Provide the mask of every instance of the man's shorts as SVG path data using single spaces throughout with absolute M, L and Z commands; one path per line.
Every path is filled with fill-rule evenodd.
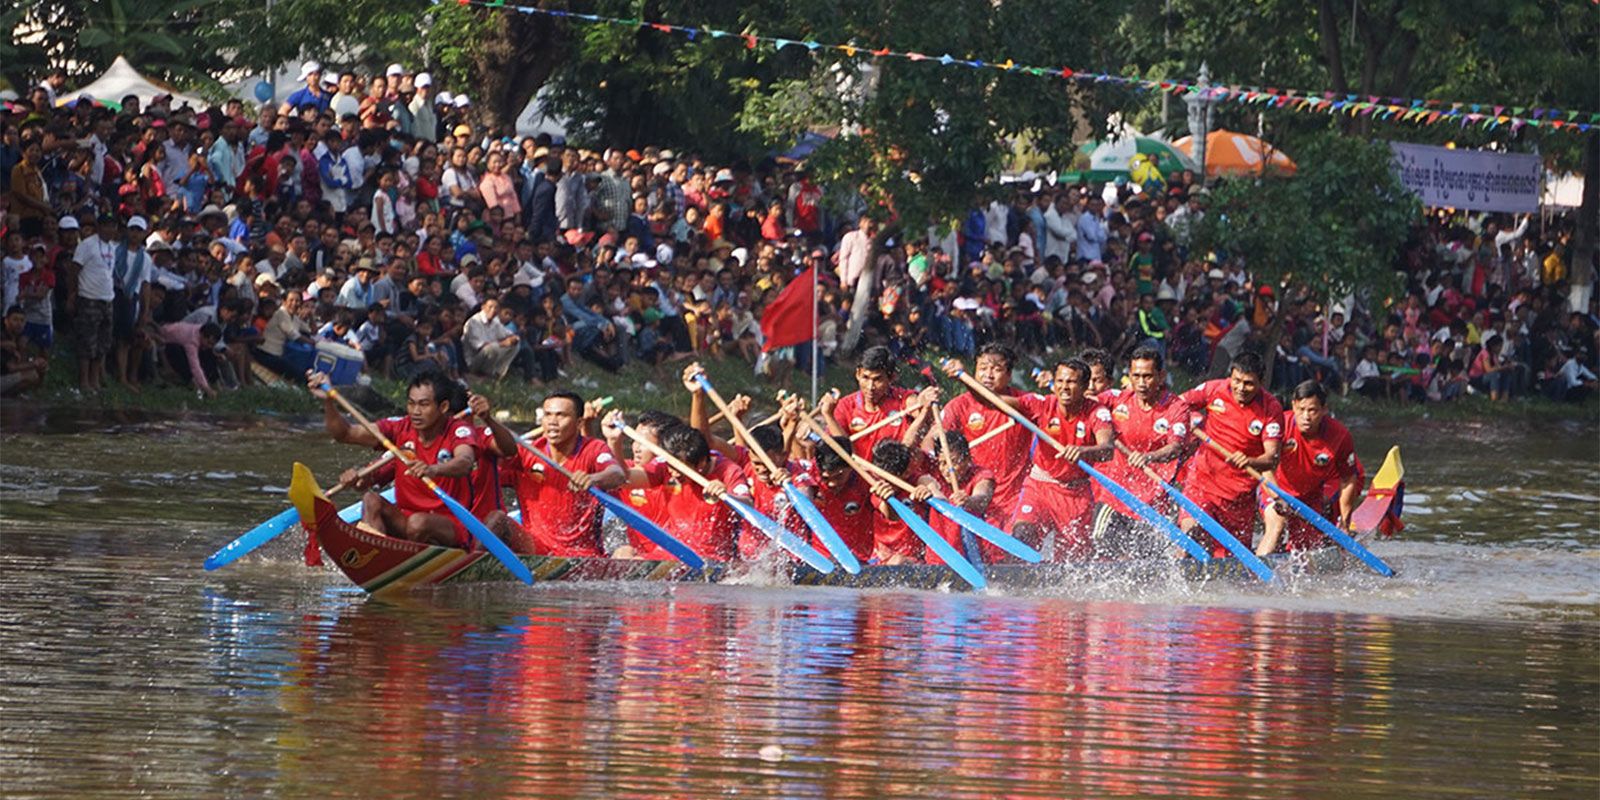
M 53 328 L 48 324 L 28 322 L 24 324 L 23 335 L 42 350 L 48 350 L 52 348 L 54 343 Z
M 1094 498 L 1087 480 L 1066 485 L 1029 478 L 1025 479 L 1011 523 L 1013 529 L 1020 525 L 1035 526 L 1044 531 L 1055 533 L 1054 561 L 1080 560 L 1089 557 L 1093 550 L 1092 537 Z
M 112 345 L 112 302 L 79 298 L 74 326 L 80 358 L 101 358 L 108 354 Z
M 1185 495 L 1226 530 L 1235 535 L 1246 548 L 1251 547 L 1257 511 L 1256 495 L 1252 489 L 1233 497 L 1220 497 L 1211 493 L 1206 486 L 1196 485 L 1184 487 Z M 1200 542 L 1209 542 L 1213 557 L 1228 557 L 1232 552 L 1207 534 Z M 1180 517 L 1180 521 L 1193 518 L 1185 511 Z M 1197 528 L 1194 533 L 1204 533 L 1204 528 Z

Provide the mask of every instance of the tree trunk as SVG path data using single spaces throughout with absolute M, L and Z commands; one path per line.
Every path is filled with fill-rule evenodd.
M 860 276 L 856 285 L 850 320 L 843 340 L 840 346 L 840 356 L 853 354 L 860 344 L 867 318 L 871 311 L 876 292 L 875 288 L 877 277 L 876 272 L 878 259 L 887 236 L 885 230 L 880 230 L 872 239 L 869 251 L 868 264 L 864 273 Z
M 1573 239 L 1573 253 L 1572 262 L 1575 275 L 1579 265 L 1589 265 L 1582 268 L 1589 276 L 1591 283 L 1600 278 L 1595 265 L 1597 240 L 1600 236 L 1600 135 L 1591 132 L 1586 138 L 1584 146 L 1584 186 L 1577 225 Z
M 1267 333 L 1266 339 L 1262 345 L 1262 351 L 1263 363 L 1262 390 L 1270 392 L 1272 384 L 1278 342 L 1280 341 L 1285 325 L 1285 315 L 1282 308 L 1283 300 L 1280 296 Z
M 514 134 L 517 119 L 523 109 L 558 66 L 566 51 L 561 30 L 552 18 L 537 14 L 495 13 L 491 18 L 492 31 L 483 41 L 475 56 L 475 71 L 482 95 L 480 114 L 493 128 Z

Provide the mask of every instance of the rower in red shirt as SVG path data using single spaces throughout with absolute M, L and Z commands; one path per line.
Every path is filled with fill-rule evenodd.
M 874 557 L 878 563 L 889 565 L 904 563 L 922 563 L 925 555 L 925 543 L 888 505 L 887 498 L 899 494 L 900 490 L 887 482 L 879 481 L 873 487 L 872 492 L 876 497 L 873 533 L 874 541 Z M 916 488 L 909 498 L 901 498 L 920 517 L 926 520 L 928 516 L 925 503 L 935 492 L 937 485 L 935 479 L 920 467 L 913 449 L 898 441 L 885 440 L 875 444 L 871 456 L 871 463 L 888 473 L 899 477 Z
M 721 500 L 724 493 L 748 504 L 753 499 L 746 474 L 730 460 L 712 452 L 703 434 L 683 423 L 660 431 L 660 447 L 711 482 L 704 490 L 693 480 L 679 474 L 663 460 L 656 459 L 627 470 L 628 486 L 663 487 L 667 490 L 663 528 L 688 547 L 709 560 L 732 561 L 738 557 L 738 542 L 743 520 Z M 634 557 L 653 560 L 667 560 L 673 557 L 652 542 L 646 542 L 644 547 L 636 547 Z M 608 438 L 621 432 L 612 421 L 621 422 L 620 412 L 612 412 L 603 427 Z
M 416 458 L 395 477 L 395 503 L 383 499 L 378 493 L 369 491 L 363 495 L 363 525 L 388 536 L 444 546 L 470 548 L 475 544 L 471 536 L 439 498 L 422 482 L 424 477 L 434 479 L 446 493 L 467 507 L 473 504 L 470 476 L 479 458 L 480 440 L 469 420 L 451 418 L 456 409 L 451 406 L 452 387 L 449 380 L 435 373 L 424 373 L 412 379 L 407 389 L 406 416 L 386 418 L 375 423 L 379 431 L 396 445 Z M 325 428 L 334 441 L 382 450 L 382 443 L 365 427 L 351 425 L 322 386 L 329 378 L 320 372 L 309 375 L 308 387 L 313 396 L 323 400 Z M 487 411 L 486 399 L 479 404 Z
M 1027 478 L 1012 522 L 1013 535 L 1037 548 L 1044 544 L 1046 533 L 1055 534 L 1054 560 L 1079 560 L 1091 555 L 1094 499 L 1089 476 L 1075 464 L 1079 460 L 1101 462 L 1111 458 L 1114 448 L 1110 411 L 1087 394 L 1091 365 L 1075 357 L 1057 365 L 1052 383 L 1053 397 L 1021 398 L 1017 409 L 1066 448 L 1060 454 L 1041 441 L 1034 451 L 1033 465 Z
M 1110 461 L 1101 469 L 1106 475 L 1164 515 L 1170 515 L 1174 504 L 1162 488 L 1144 472 L 1148 466 L 1169 483 L 1174 480 L 1183 454 L 1189 421 L 1189 410 L 1182 400 L 1168 389 L 1163 357 L 1155 348 L 1139 347 L 1130 355 L 1128 373 L 1129 388 L 1110 391 L 1107 396 L 1116 442 L 1132 452 L 1131 456 L 1119 448 Z M 1098 495 L 1102 504 L 1095 517 L 1095 538 L 1115 550 L 1141 552 L 1160 545 L 1144 531 L 1145 525 L 1139 516 L 1109 493 Z
M 860 562 L 868 562 L 874 555 L 874 533 L 876 514 L 874 500 L 869 486 L 853 469 L 830 448 L 820 445 L 816 448 L 814 461 L 816 481 L 813 500 L 824 517 Z M 818 548 L 826 547 L 813 533 L 808 532 L 807 542 Z M 847 451 L 850 444 L 847 437 L 835 437 Z
M 934 438 L 934 452 L 926 454 L 926 459 L 933 465 L 938 494 L 953 504 L 981 518 L 989 519 L 996 482 L 994 474 L 973 461 L 966 439 L 960 431 L 945 431 L 941 437 L 936 431 Z M 942 514 L 930 514 L 929 521 L 934 530 L 959 553 L 967 553 L 962 527 Z M 1007 558 L 1008 554 L 988 542 L 978 542 L 984 563 L 995 563 Z M 947 441 L 949 445 L 948 453 L 943 447 Z
M 841 399 L 828 394 L 821 398 L 820 407 L 831 434 L 852 436 L 903 410 L 939 400 L 940 390 L 931 385 L 918 394 L 894 384 L 897 362 L 887 347 L 875 346 L 863 351 L 855 371 L 859 390 Z M 853 451 L 860 457 L 869 457 L 875 444 L 884 440 L 900 440 L 909 420 L 905 414 L 898 419 L 854 440 Z
M 1236 456 L 1227 460 L 1211 447 L 1200 447 L 1191 462 L 1184 488 L 1184 494 L 1248 547 L 1252 541 L 1257 483 L 1246 468 L 1265 472 L 1277 467 L 1283 432 L 1283 411 L 1277 400 L 1261 388 L 1262 360 L 1255 352 L 1243 351 L 1231 361 L 1229 378 L 1205 382 L 1180 396 L 1194 415 L 1204 415 L 1205 429 L 1209 436 Z M 1180 526 L 1187 534 L 1199 524 L 1185 513 L 1179 519 Z M 1229 556 L 1227 549 L 1213 540 L 1212 551 L 1217 558 Z
M 986 517 L 998 527 L 1004 527 L 1010 520 L 1028 470 L 1031 433 L 1013 421 L 1007 413 L 968 391 L 957 396 L 943 407 L 941 423 L 946 430 L 960 431 L 966 441 L 970 442 L 992 431 L 1005 428 L 971 449 L 971 457 L 976 466 L 992 473 L 995 481 L 993 496 Z M 975 379 L 991 391 L 1002 396 L 1021 396 L 1010 384 L 1015 353 L 1009 348 L 996 342 L 981 347 L 972 372 Z
M 625 482 L 611 492 L 659 527 L 664 527 L 668 516 L 666 504 L 669 492 L 669 487 L 632 486 Z M 604 437 L 617 463 L 626 471 L 636 467 L 641 468 L 654 458 L 640 443 L 629 441 L 629 448 L 622 445 L 623 436 L 620 432 L 607 429 Z M 634 428 L 640 436 L 659 445 L 661 432 L 671 427 L 683 424 L 682 420 L 666 412 L 655 410 L 646 410 L 639 415 Z M 614 558 L 635 558 L 637 552 L 653 546 L 649 539 L 629 528 L 627 534 L 629 543 L 611 553 Z
M 1107 350 L 1097 348 L 1084 350 L 1080 357 L 1091 366 L 1087 394 L 1098 402 L 1109 407 L 1111 398 L 1120 390 L 1114 378 L 1115 361 Z
M 1292 395 L 1290 411 L 1283 415 L 1284 436 L 1281 456 L 1273 476 L 1278 485 L 1312 508 L 1324 513 L 1328 508 L 1323 488 L 1331 481 L 1338 480 L 1337 507 L 1339 528 L 1348 531 L 1362 482 L 1352 438 L 1347 428 L 1330 415 L 1327 405 L 1327 390 L 1316 380 L 1308 380 L 1298 385 Z M 1266 555 L 1276 550 L 1286 526 L 1289 534 L 1284 544 L 1288 551 L 1314 549 L 1326 545 L 1326 537 L 1311 524 L 1295 514 L 1268 489 L 1261 490 L 1264 528 L 1263 538 L 1256 549 L 1258 555 Z
M 569 557 L 605 557 L 601 530 L 602 510 L 598 501 L 587 491 L 591 486 L 608 492 L 622 485 L 626 476 L 607 445 L 600 439 L 583 435 L 584 403 L 581 397 L 568 391 L 550 394 L 542 404 L 543 437 L 531 445 L 574 474 L 570 481 L 519 444 L 514 433 L 491 417 L 488 422 L 494 449 L 504 456 L 503 467 L 514 479 L 519 508 L 522 514 L 521 534 L 511 546 L 520 552 Z

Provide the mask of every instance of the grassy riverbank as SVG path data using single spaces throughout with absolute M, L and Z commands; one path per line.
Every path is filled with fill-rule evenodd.
M 311 416 L 318 410 L 302 387 L 286 384 L 275 386 L 256 385 L 235 391 L 222 391 L 216 399 L 204 399 L 192 388 L 159 384 L 145 386 L 136 394 L 114 383 L 95 396 L 78 392 L 70 358 L 57 358 L 43 386 L 29 400 L 7 399 L 7 403 L 27 402 L 44 406 L 99 410 L 130 410 L 246 416 L 264 415 Z M 544 394 L 557 387 L 571 389 L 588 398 L 610 395 L 615 398 L 614 408 L 629 410 L 655 408 L 686 415 L 690 403 L 678 377 L 684 361 L 655 369 L 636 362 L 613 374 L 585 363 L 575 364 L 568 378 L 539 390 L 518 380 L 474 383 L 474 387 L 517 420 L 531 420 Z M 1554 403 L 1540 396 L 1493 404 L 1485 395 L 1471 395 L 1450 403 L 1406 404 L 1376 401 L 1354 395 L 1334 400 L 1335 413 L 1351 418 L 1454 421 L 1499 420 L 1600 422 L 1600 398 L 1581 404 Z M 743 360 L 706 361 L 708 374 L 725 398 L 743 392 L 756 396 L 756 408 L 775 408 L 769 398 L 780 388 L 754 373 Z M 371 392 L 349 392 L 374 414 L 393 413 L 404 404 L 404 383 L 380 378 L 371 382 Z M 821 378 L 822 387 L 854 388 L 851 370 L 834 365 Z M 809 393 L 809 375 L 795 374 L 789 379 L 789 390 Z M 909 370 L 901 370 L 906 385 L 917 385 L 922 380 Z M 955 382 L 939 378 L 947 393 L 962 391 Z M 1189 386 L 1193 381 L 1179 377 L 1179 386 Z

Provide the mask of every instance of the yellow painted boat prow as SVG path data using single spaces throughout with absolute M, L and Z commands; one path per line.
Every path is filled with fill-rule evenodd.
M 1381 467 L 1372 480 L 1372 489 L 1392 490 L 1404 480 L 1404 468 L 1398 445 L 1393 447 L 1389 450 Z
M 309 468 L 302 463 L 296 462 L 293 466 L 289 497 L 300 517 L 302 526 L 309 530 L 314 530 L 316 520 L 315 499 L 327 499 Z

